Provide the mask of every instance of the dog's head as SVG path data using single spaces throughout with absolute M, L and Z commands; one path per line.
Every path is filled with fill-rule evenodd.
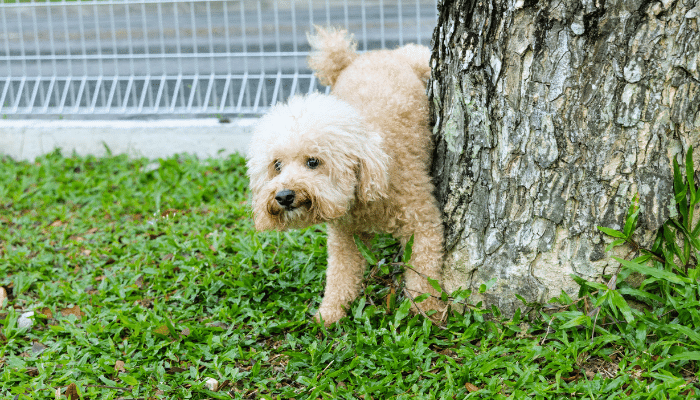
M 247 164 L 252 194 L 252 202 L 256 228 L 262 230 L 300 228 L 342 217 L 356 204 L 374 201 L 386 196 L 388 185 L 388 168 L 389 158 L 382 148 L 382 138 L 361 117 L 352 106 L 330 95 L 313 94 L 305 97 L 298 96 L 291 99 L 287 104 L 277 105 L 257 123 L 249 149 Z

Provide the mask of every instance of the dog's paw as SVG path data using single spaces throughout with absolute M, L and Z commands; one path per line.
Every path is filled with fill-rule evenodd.
M 342 318 L 347 314 L 344 309 L 340 307 L 326 307 L 322 306 L 319 310 L 314 317 L 315 321 L 319 323 L 322 322 L 321 317 L 325 326 L 329 326 L 336 322 Z

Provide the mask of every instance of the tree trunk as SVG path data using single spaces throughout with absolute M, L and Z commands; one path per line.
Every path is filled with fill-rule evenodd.
M 700 144 L 700 35 L 699 31 L 700 5 L 699 1 L 583 0 L 459 0 L 439 2 L 439 21 L 433 37 L 432 80 L 429 85 L 436 147 L 433 168 L 438 199 L 442 202 L 446 237 L 445 287 L 475 288 L 494 277 L 498 280 L 490 290 L 475 299 L 499 306 L 508 315 L 521 305 L 515 293 L 531 301 L 547 301 L 563 291 L 573 297 L 579 289 L 569 275 L 574 274 L 595 281 L 619 266 L 604 250 L 610 239 L 596 229 L 596 225 L 621 229 L 632 197 L 639 193 L 641 209 L 637 241 L 649 245 L 662 223 L 673 213 L 672 158 Z

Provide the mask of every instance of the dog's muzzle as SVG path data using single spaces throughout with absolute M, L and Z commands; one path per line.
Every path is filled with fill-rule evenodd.
M 296 196 L 294 191 L 286 189 L 280 191 L 275 195 L 275 199 L 280 206 L 284 208 L 290 208 L 294 202 Z

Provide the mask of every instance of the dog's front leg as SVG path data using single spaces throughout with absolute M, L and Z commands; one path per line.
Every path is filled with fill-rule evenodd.
M 325 325 L 330 325 L 345 316 L 347 307 L 359 294 L 361 287 L 361 283 L 366 266 L 366 262 L 355 244 L 353 234 L 347 230 L 329 223 L 327 228 L 328 232 L 328 261 L 326 286 L 323 300 L 315 319 L 319 322 L 322 316 Z

